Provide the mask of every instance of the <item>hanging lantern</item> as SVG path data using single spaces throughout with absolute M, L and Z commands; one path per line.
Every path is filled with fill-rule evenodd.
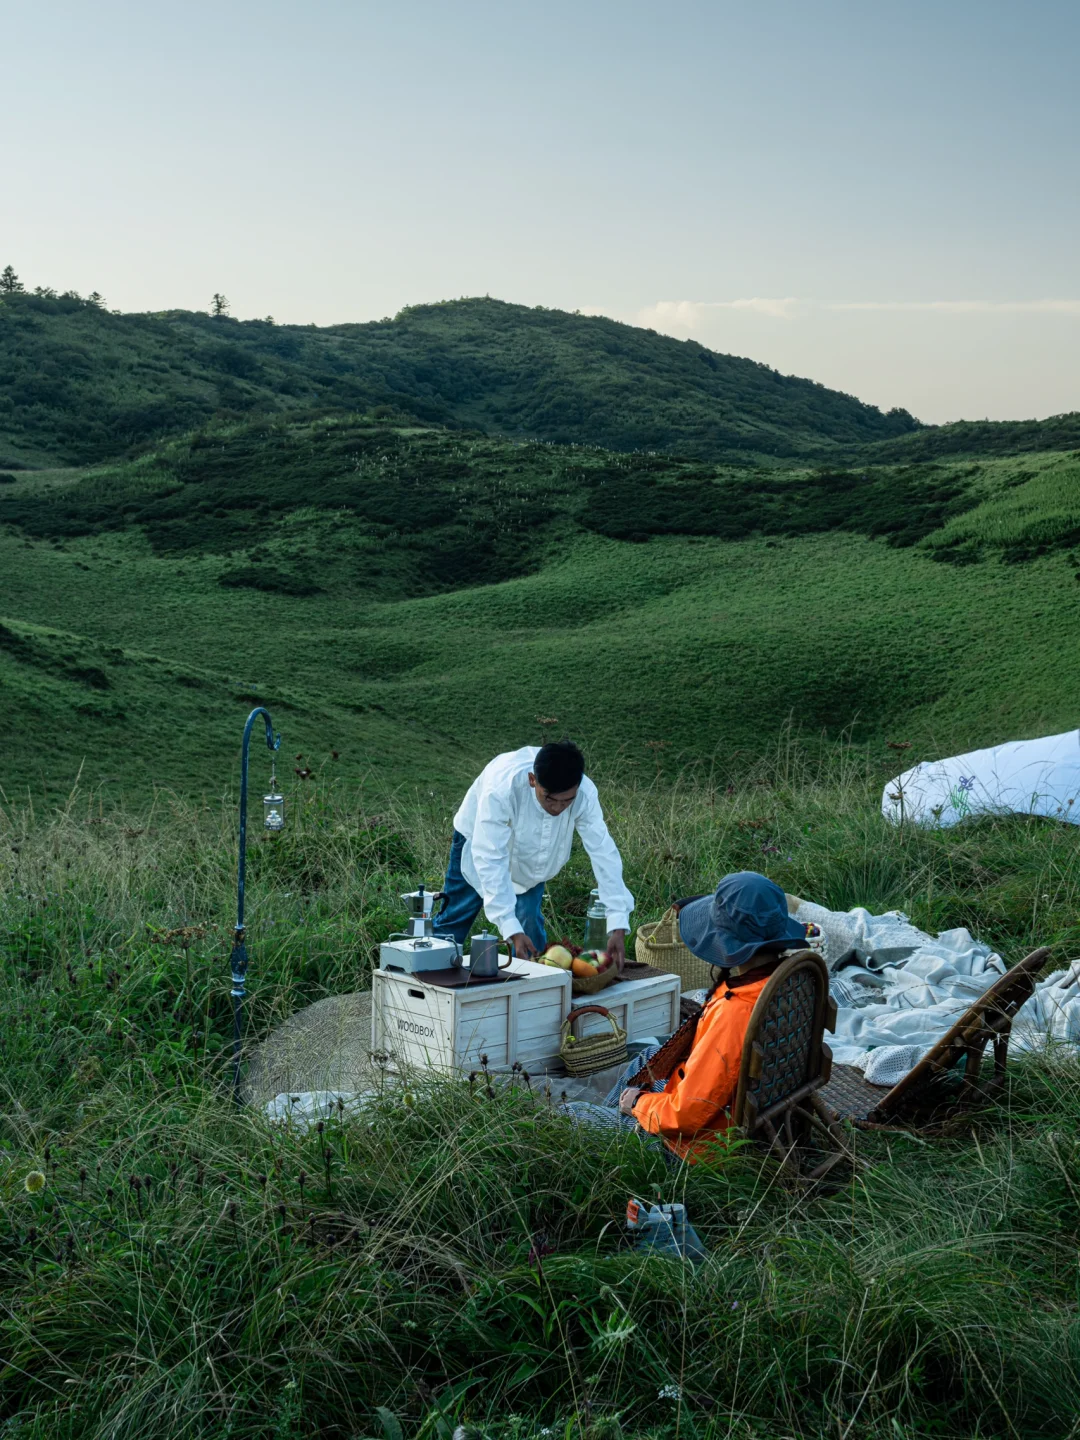
M 277 792 L 276 781 L 272 778 L 269 792 L 265 794 L 263 799 L 264 815 L 264 828 L 271 832 L 279 832 L 284 828 L 285 820 L 285 806 L 284 797 Z

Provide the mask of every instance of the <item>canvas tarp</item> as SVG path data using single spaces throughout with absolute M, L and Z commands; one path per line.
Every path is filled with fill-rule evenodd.
M 1074 730 L 1056 736 L 1011 742 L 938 761 L 921 762 L 886 784 L 882 799 L 882 812 L 890 821 L 949 827 L 969 817 L 991 814 L 1033 814 L 1080 825 L 1080 731 Z

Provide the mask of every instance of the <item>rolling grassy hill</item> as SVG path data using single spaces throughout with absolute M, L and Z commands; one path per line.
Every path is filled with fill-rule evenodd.
M 0 302 L 0 463 L 95 462 L 218 417 L 385 404 L 423 420 L 482 428 L 494 434 L 601 445 L 617 450 L 658 449 L 717 459 L 762 456 L 800 457 L 887 439 L 918 428 L 907 412 L 881 410 L 807 380 L 781 375 L 767 366 L 601 318 L 477 299 L 409 307 L 392 320 L 318 329 L 176 311 L 159 314 L 117 314 L 76 298 L 12 294 Z
M 399 891 L 444 864 L 448 804 L 493 751 L 568 730 L 585 744 L 604 796 L 642 919 L 746 866 L 835 906 L 901 907 L 934 931 L 964 924 L 1014 958 L 1043 941 L 1075 953 L 1080 831 L 1014 817 L 948 832 L 898 832 L 874 812 L 877 782 L 916 756 L 1074 726 L 1080 622 L 1080 462 L 1068 418 L 1025 433 L 1024 454 L 1001 454 L 1003 432 L 953 426 L 938 446 L 922 430 L 807 461 L 638 452 L 478 433 L 513 425 L 486 389 L 441 425 L 396 401 L 346 410 L 337 390 L 270 364 L 225 383 L 184 360 L 182 320 L 143 318 L 157 371 L 115 330 L 114 365 L 41 369 L 60 389 L 5 411 L 21 467 L 0 476 L 0 1007 L 5 1016 L 0 1201 L 6 1433 L 28 1440 L 199 1435 L 446 1436 L 459 1422 L 495 1440 L 733 1435 L 1049 1435 L 1078 1402 L 1074 1268 L 1080 1213 L 1068 1170 L 1080 1092 L 1068 1055 L 1011 1064 L 1010 1090 L 968 1140 L 853 1133 L 865 1166 L 824 1191 L 790 1190 L 748 1146 L 686 1173 L 618 1135 L 602 1150 L 535 1093 L 442 1081 L 384 1095 L 361 1121 L 274 1135 L 227 1097 L 232 1018 L 226 953 L 233 916 L 236 760 L 244 714 L 266 702 L 283 734 L 289 828 L 249 847 L 250 1040 L 310 1001 L 364 987 L 376 944 L 398 922 Z M 684 1200 L 712 1258 L 695 1276 L 617 1247 L 627 1194 Z M 549 890 L 553 934 L 579 926 L 591 876 L 577 855 Z M 695 399 L 680 434 L 691 438 L 714 412 Z M 234 328 L 199 319 L 195 349 Z M 270 769 L 257 742 L 251 775 L 256 796 Z M 782 443 L 811 444 L 786 410 Z M 846 731 L 863 753 L 830 744 Z
M 183 311 L 122 315 L 74 295 L 0 294 L 0 469 L 86 463 L 127 454 L 215 419 L 379 406 L 428 423 L 478 429 L 492 435 L 598 445 L 613 450 L 652 450 L 744 464 L 805 459 L 893 463 L 1074 448 L 1080 443 L 1080 411 L 1041 422 L 968 422 L 925 427 L 899 408 L 887 413 L 808 380 L 780 374 L 768 366 L 610 320 L 483 298 L 411 306 L 383 321 L 322 327 L 279 325 Z
M 578 447 L 524 444 L 359 415 L 266 420 L 208 428 L 134 460 L 88 470 L 23 472 L 0 492 L 0 680 L 9 726 L 0 784 L 62 790 L 78 773 L 144 792 L 156 781 L 213 793 L 229 785 L 242 714 L 256 699 L 271 704 L 296 770 L 323 763 L 356 777 L 373 768 L 406 784 L 453 789 L 492 751 L 543 737 L 542 716 L 582 738 L 598 768 L 623 762 L 639 773 L 672 773 L 689 759 L 733 770 L 774 740 L 790 715 L 807 736 L 909 739 L 927 754 L 1076 724 L 1070 680 L 1080 633 L 1080 464 L 1072 454 L 842 470 L 749 470 Z

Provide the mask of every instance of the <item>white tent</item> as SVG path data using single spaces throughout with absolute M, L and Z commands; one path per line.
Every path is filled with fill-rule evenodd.
M 972 816 L 1009 813 L 1040 815 L 1080 825 L 1080 731 L 1074 730 L 1056 736 L 1008 743 L 943 760 L 919 763 L 885 785 L 882 801 L 883 815 L 894 823 L 907 822 L 948 827 Z

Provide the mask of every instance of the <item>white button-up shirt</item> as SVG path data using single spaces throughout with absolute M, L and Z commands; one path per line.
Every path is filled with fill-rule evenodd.
M 527 747 L 495 757 L 473 783 L 454 818 L 454 828 L 466 838 L 461 863 L 463 876 L 482 897 L 486 916 L 505 939 L 522 929 L 515 910 L 517 896 L 557 875 L 570 856 L 574 830 L 580 834 L 591 863 L 610 929 L 628 929 L 634 898 L 624 885 L 621 857 L 607 829 L 594 782 L 584 776 L 574 800 L 558 817 L 545 812 L 528 780 L 539 747 Z

